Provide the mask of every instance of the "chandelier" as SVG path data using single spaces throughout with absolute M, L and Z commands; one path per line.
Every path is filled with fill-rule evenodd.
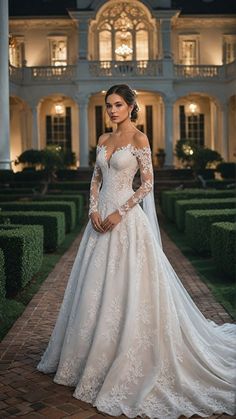
M 129 45 L 123 44 L 122 45 L 118 47 L 115 51 L 116 54 L 123 57 L 125 59 L 128 55 L 132 54 L 133 50 L 133 49 L 128 46 Z

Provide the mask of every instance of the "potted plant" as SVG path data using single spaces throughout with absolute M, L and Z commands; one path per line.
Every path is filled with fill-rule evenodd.
M 163 168 L 164 164 L 165 164 L 165 160 L 166 154 L 164 149 L 162 148 L 158 148 L 158 150 L 156 154 L 157 160 L 158 169 L 159 168 Z

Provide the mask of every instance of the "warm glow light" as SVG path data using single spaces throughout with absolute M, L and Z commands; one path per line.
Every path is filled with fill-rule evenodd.
M 55 111 L 57 115 L 62 115 L 64 112 L 64 106 L 62 104 L 58 103 L 55 105 Z
M 133 52 L 132 48 L 131 48 L 127 45 L 125 44 L 123 44 L 115 50 L 115 52 L 116 54 L 121 56 L 125 58 Z
M 196 114 L 198 109 L 198 105 L 195 103 L 190 103 L 189 106 L 189 110 L 191 114 Z

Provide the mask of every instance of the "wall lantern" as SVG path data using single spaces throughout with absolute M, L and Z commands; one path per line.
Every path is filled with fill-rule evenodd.
M 190 115 L 197 115 L 199 112 L 199 107 L 195 102 L 191 102 L 188 106 L 188 107 L 187 113 Z
M 55 106 L 55 111 L 56 115 L 63 115 L 65 110 L 64 105 L 60 103 L 56 103 Z

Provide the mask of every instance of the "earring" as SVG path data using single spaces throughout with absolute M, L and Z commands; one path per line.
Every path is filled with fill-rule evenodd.
M 131 118 L 131 116 L 132 112 L 130 110 L 129 114 L 129 118 Z

